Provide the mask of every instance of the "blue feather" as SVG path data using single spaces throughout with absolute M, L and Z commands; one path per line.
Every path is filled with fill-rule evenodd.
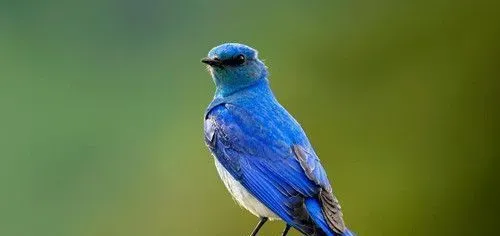
M 322 203 L 320 194 L 331 194 L 331 187 L 325 171 L 300 125 L 276 100 L 269 86 L 267 78 L 267 71 L 263 63 L 257 59 L 257 52 L 246 46 L 239 44 L 226 44 L 212 50 L 208 55 L 220 61 L 242 54 L 247 58 L 244 66 L 223 66 L 211 69 L 217 87 L 216 96 L 205 112 L 205 140 L 219 162 L 244 188 L 283 220 L 306 235 L 337 235 L 338 229 L 333 228 L 328 222 L 323 213 L 327 203 Z M 350 231 L 346 229 L 342 235 L 349 235 Z M 336 207 L 337 202 L 332 202 L 329 206 Z M 340 227 L 344 231 L 340 213 Z M 332 201 L 333 197 L 325 199 Z

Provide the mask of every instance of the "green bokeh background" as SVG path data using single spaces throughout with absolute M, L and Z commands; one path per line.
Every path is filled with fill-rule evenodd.
M 277 97 L 302 124 L 323 162 L 343 207 L 346 222 L 359 235 L 498 235 L 498 143 L 498 88 L 499 72 L 500 12 L 496 1 L 285 1 L 193 1 L 127 0 L 49 1 L 1 1 L 0 9 L 0 236 L 96 236 L 235 235 L 248 235 L 257 219 L 238 207 L 232 200 L 217 176 L 211 156 L 203 143 L 202 115 L 213 94 L 214 88 L 206 69 L 199 61 L 212 47 L 224 42 L 242 42 L 257 48 L 270 69 L 270 81 Z M 263 228 L 262 235 L 278 235 L 284 225 L 274 222 Z

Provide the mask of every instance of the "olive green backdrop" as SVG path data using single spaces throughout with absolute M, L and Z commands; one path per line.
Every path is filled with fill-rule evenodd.
M 1 1 L 0 6 L 0 236 L 85 236 L 248 235 L 257 219 L 235 205 L 219 180 L 210 155 L 203 142 L 202 115 L 214 92 L 212 81 L 200 60 L 212 47 L 224 42 L 242 42 L 257 48 L 270 69 L 270 80 L 277 97 L 302 124 L 322 160 L 344 209 L 346 223 L 359 235 L 491 235 L 498 234 L 498 156 L 497 137 L 499 60 L 500 20 L 498 4 L 493 1 L 290 1 L 190 1 L 130 0 L 48 1 Z M 284 224 L 273 222 L 264 228 L 261 235 L 278 235 Z

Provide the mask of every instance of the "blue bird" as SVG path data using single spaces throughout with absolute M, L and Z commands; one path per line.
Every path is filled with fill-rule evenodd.
M 202 61 L 207 66 L 216 86 L 215 97 L 206 110 L 204 118 L 204 135 L 206 144 L 214 156 L 216 168 L 226 187 L 238 204 L 261 219 L 251 234 L 255 236 L 267 220 L 282 220 L 287 224 L 282 234 L 286 236 L 291 226 L 307 236 L 346 236 L 353 235 L 345 225 L 339 203 L 334 195 L 325 171 L 301 126 L 277 101 L 269 85 L 267 68 L 259 58 L 257 51 L 246 45 L 235 43 L 227 43 L 213 48 Z

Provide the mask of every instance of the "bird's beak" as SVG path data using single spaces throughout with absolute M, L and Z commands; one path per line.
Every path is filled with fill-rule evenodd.
M 211 59 L 213 58 L 206 57 L 201 60 L 201 62 L 211 66 L 221 67 L 222 65 L 222 61 L 216 58 L 217 59 Z

